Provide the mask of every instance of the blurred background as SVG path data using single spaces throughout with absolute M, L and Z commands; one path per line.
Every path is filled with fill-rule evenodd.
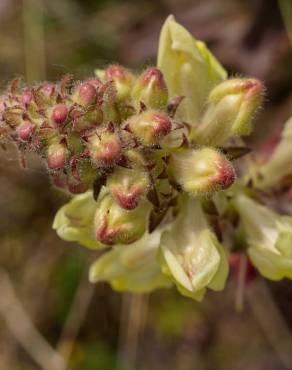
M 292 370 L 292 283 L 288 281 L 272 283 L 253 276 L 245 287 L 244 308 L 240 313 L 234 308 L 238 290 L 236 273 L 232 273 L 224 293 L 209 293 L 201 304 L 184 298 L 174 290 L 159 291 L 146 297 L 115 293 L 107 284 L 90 285 L 87 278 L 88 266 L 98 255 L 78 245 L 60 240 L 51 228 L 54 215 L 58 208 L 68 200 L 66 196 L 51 187 L 44 169 L 35 157 L 30 157 L 27 171 L 20 169 L 16 152 L 13 147 L 0 152 L 0 370 L 87 370 L 162 370 Z M 292 111 L 292 0 L 286 0 L 124 0 L 0 0 L 0 81 L 2 90 L 14 76 L 21 76 L 29 83 L 45 80 L 56 80 L 69 72 L 79 79 L 90 76 L 95 68 L 101 68 L 114 61 L 137 70 L 154 63 L 160 29 L 167 15 L 172 14 L 197 38 L 203 39 L 231 74 L 253 76 L 263 80 L 267 90 L 265 106 L 256 121 L 257 133 L 249 139 L 249 146 L 255 147 L 265 140 L 273 141 Z

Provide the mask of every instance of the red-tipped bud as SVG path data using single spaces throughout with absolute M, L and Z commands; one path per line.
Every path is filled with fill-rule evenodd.
M 19 126 L 23 121 L 23 110 L 20 108 L 15 107 L 13 108 L 8 108 L 4 110 L 3 115 L 3 119 L 9 126 L 14 127 Z
M 162 72 L 156 68 L 149 68 L 138 78 L 133 88 L 132 95 L 133 99 L 137 101 L 138 106 L 142 101 L 147 107 L 155 109 L 160 109 L 166 107 L 168 99 L 168 93 L 165 81 L 164 80 Z
M 99 201 L 96 213 L 94 218 L 95 232 L 97 240 L 106 245 L 121 244 L 129 244 L 141 238 L 146 229 L 147 218 L 147 214 L 149 211 L 149 205 L 146 203 L 131 211 L 121 208 L 109 194 L 107 194 Z
M 195 195 L 202 195 L 228 188 L 235 181 L 235 172 L 232 165 L 222 153 L 210 148 L 204 148 L 200 149 L 183 149 L 171 155 L 169 163 L 169 169 L 175 181 L 182 186 L 183 190 Z
M 33 98 L 33 95 L 31 91 L 32 90 L 26 89 L 23 93 L 21 97 L 21 102 L 24 107 L 27 107 L 29 105 Z
M 30 121 L 26 120 L 18 127 L 18 134 L 19 138 L 23 141 L 27 141 L 31 138 L 34 128 L 34 126 Z
M 44 96 L 48 98 L 51 98 L 55 92 L 55 85 L 50 83 L 46 84 L 40 89 L 41 94 L 42 92 Z
M 250 133 L 252 128 L 251 122 L 257 110 L 261 104 L 263 95 L 263 87 L 260 81 L 253 79 L 239 79 L 237 78 L 224 81 L 213 88 L 209 95 L 207 108 L 198 127 L 194 132 L 193 137 L 196 142 L 203 145 L 220 146 L 224 144 L 229 139 L 234 136 L 246 135 Z
M 119 167 L 121 168 L 116 168 L 114 172 L 109 176 L 107 181 L 107 185 L 113 197 L 118 203 L 122 208 L 130 210 L 136 208 L 143 195 L 145 195 L 149 189 L 150 183 L 149 177 L 147 173 L 141 170 L 137 169 L 128 169 Z
M 60 104 L 56 106 L 55 106 L 52 111 L 52 119 L 57 125 L 61 125 L 64 124 L 67 119 L 68 114 L 68 110 L 66 105 L 64 104 Z
M 122 147 L 120 139 L 116 133 L 107 131 L 103 131 L 95 134 L 89 137 L 87 145 L 90 153 L 90 156 L 94 162 L 98 165 L 105 166 L 114 164 L 120 157 L 122 153 Z
M 98 78 L 91 78 L 93 79 L 89 79 L 88 82 L 90 84 L 97 90 L 98 89 L 101 87 L 102 83 Z
M 108 80 L 112 80 L 115 82 L 115 86 L 117 93 L 117 98 L 120 100 L 124 100 L 129 97 L 130 92 L 134 79 L 134 77 L 129 71 L 122 67 L 118 65 L 109 65 L 105 71 L 106 79 Z
M 147 111 L 132 117 L 126 123 L 127 127 L 142 143 L 147 144 L 154 144 L 158 143 L 160 139 L 168 134 L 171 130 L 172 125 L 170 118 L 166 115 L 160 112 L 152 111 Z
M 92 105 L 95 103 L 97 96 L 96 88 L 90 83 L 86 82 L 77 87 L 77 88 L 73 96 L 73 101 L 77 103 L 82 106 L 87 106 Z
M 67 149 L 65 145 L 58 143 L 53 143 L 55 144 L 51 144 L 48 148 L 48 167 L 51 169 L 61 169 L 65 167 L 67 155 Z

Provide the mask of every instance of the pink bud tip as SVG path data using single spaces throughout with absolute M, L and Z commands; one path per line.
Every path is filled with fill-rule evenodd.
M 138 205 L 140 198 L 140 197 L 143 192 L 141 189 L 136 189 L 132 191 L 127 193 L 119 192 L 118 191 L 113 194 L 116 200 L 122 208 L 129 210 L 135 209 Z
M 33 97 L 33 95 L 31 91 L 27 89 L 27 90 L 24 91 L 21 97 L 21 102 L 24 107 L 27 107 L 30 102 L 32 101 Z
M 32 134 L 34 126 L 33 125 L 30 121 L 25 121 L 19 126 L 18 130 L 18 134 L 19 138 L 23 141 L 28 141 L 30 138 Z
M 153 127 L 154 131 L 154 135 L 160 136 L 164 136 L 168 134 L 171 130 L 171 123 L 170 119 L 166 116 L 160 113 L 154 113 L 153 116 L 153 123 L 154 123 Z
M 61 124 L 65 122 L 67 118 L 68 114 L 68 110 L 65 104 L 59 104 L 53 109 L 52 116 L 53 121 L 58 124 Z
M 235 171 L 232 165 L 226 165 L 226 163 L 223 163 L 222 166 L 219 162 L 218 164 L 219 169 L 220 167 L 219 176 L 219 177 L 216 182 L 218 181 L 218 183 L 222 189 L 226 189 L 231 186 L 234 182 L 236 177 Z
M 102 85 L 101 81 L 97 78 L 93 78 L 89 80 L 88 79 L 88 83 L 91 85 L 96 89 L 97 89 Z
M 142 83 L 148 84 L 151 80 L 154 80 L 157 84 L 157 85 L 161 87 L 165 87 L 165 85 L 163 76 L 162 72 L 158 69 L 153 67 L 148 69 L 143 73 L 143 74 L 141 78 Z
M 92 84 L 88 83 L 85 83 L 80 86 L 78 91 L 82 102 L 82 104 L 87 105 L 93 104 L 95 102 L 96 96 L 96 90 L 94 86 Z
M 242 89 L 246 92 L 245 96 L 245 100 L 247 100 L 257 98 L 255 99 L 260 99 L 263 94 L 264 91 L 262 83 L 259 80 L 255 79 L 247 79 L 243 81 L 241 85 Z
M 48 167 L 51 169 L 60 169 L 64 168 L 65 164 L 65 159 L 66 161 L 65 154 L 65 149 L 61 147 L 62 148 L 57 149 L 48 156 Z
M 103 149 L 102 151 L 97 154 L 97 160 L 100 160 L 107 164 L 110 164 L 114 162 L 120 157 L 121 153 L 121 146 L 119 142 L 114 140 L 115 141 L 110 141 L 104 144 Z
M 102 243 L 106 245 L 113 245 L 115 242 L 115 238 L 119 233 L 120 232 L 119 228 L 115 228 L 114 230 L 109 228 L 107 222 L 106 218 L 103 218 L 103 219 L 100 223 L 96 229 L 96 239 Z
M 45 84 L 41 89 L 41 91 L 45 96 L 50 97 L 54 94 L 55 90 L 55 85 L 51 84 Z
M 106 72 L 106 76 L 108 79 L 117 78 L 123 79 L 127 77 L 127 71 L 122 67 L 118 65 L 112 65 L 108 66 L 105 72 Z

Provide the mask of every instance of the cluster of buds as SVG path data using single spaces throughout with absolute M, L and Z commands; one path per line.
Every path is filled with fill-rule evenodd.
M 43 158 L 52 183 L 72 195 L 72 199 L 57 212 L 53 225 L 59 236 L 68 241 L 76 241 L 89 248 L 98 249 L 113 247 L 91 266 L 90 277 L 91 282 L 108 281 L 115 289 L 136 292 L 148 292 L 154 289 L 174 285 L 185 296 L 200 300 L 208 288 L 217 291 L 224 288 L 229 269 L 228 255 L 231 251 L 231 269 L 236 270 L 240 267 L 240 280 L 245 271 L 243 261 L 249 261 L 262 276 L 275 280 L 287 277 L 292 279 L 292 219 L 278 214 L 262 204 L 263 190 L 272 190 L 276 183 L 285 184 L 291 177 L 290 159 L 291 119 L 287 124 L 280 142 L 271 158 L 258 170 L 244 165 L 239 167 L 243 180 L 232 186 L 237 176 L 233 161 L 249 151 L 238 137 L 250 134 L 252 120 L 261 104 L 263 95 L 263 85 L 254 78 L 227 78 L 227 73 L 203 42 L 197 41 L 170 15 L 162 28 L 159 45 L 157 67 L 151 67 L 138 75 L 118 65 L 110 65 L 104 70 L 96 70 L 95 76 L 80 83 L 67 76 L 56 84 L 46 83 L 29 88 L 21 86 L 20 81 L 14 79 L 0 98 L 0 141 L 14 141 L 19 150 L 22 164 L 25 165 L 25 152 L 34 152 Z
M 261 87 L 259 82 L 253 79 L 233 79 L 219 84 L 211 91 L 207 108 L 201 123 L 194 132 L 190 124 L 176 118 L 176 112 L 183 97 L 170 97 L 162 72 L 157 68 L 149 68 L 138 76 L 118 65 L 110 65 L 106 70 L 83 82 L 74 82 L 71 76 L 67 76 L 58 83 L 46 83 L 30 88 L 21 88 L 19 79 L 11 82 L 0 103 L 1 133 L 2 138 L 10 138 L 15 142 L 23 159 L 27 151 L 37 152 L 45 161 L 52 183 L 72 194 L 80 194 L 92 188 L 99 206 L 94 219 L 95 236 L 100 243 L 108 245 L 132 243 L 143 235 L 147 226 L 151 232 L 157 227 L 170 208 L 175 206 L 181 193 L 186 192 L 196 196 L 207 195 L 229 187 L 235 180 L 235 171 L 228 155 L 222 151 L 222 145 L 235 133 L 243 133 L 242 125 L 247 127 L 261 96 Z M 105 186 L 108 194 L 100 196 L 100 191 Z

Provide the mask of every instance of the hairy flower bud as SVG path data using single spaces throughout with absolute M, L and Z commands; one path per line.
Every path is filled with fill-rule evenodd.
M 8 108 L 4 110 L 3 114 L 3 118 L 6 123 L 11 127 L 14 128 L 20 125 L 23 121 L 23 111 L 21 108 L 15 107 L 11 107 L 13 108 Z
M 68 152 L 66 147 L 64 144 L 56 143 L 52 143 L 48 148 L 48 167 L 51 169 L 59 169 L 64 168 L 66 161 L 67 156 L 67 152 Z
M 114 172 L 109 176 L 107 181 L 107 185 L 113 197 L 118 203 L 121 207 L 129 210 L 137 207 L 140 200 L 142 196 L 146 194 L 150 184 L 149 178 L 147 173 L 138 169 L 130 169 L 119 167 L 121 168 L 116 168 Z
M 182 186 L 183 190 L 194 195 L 202 195 L 228 188 L 235 181 L 235 172 L 232 165 L 222 153 L 210 148 L 204 148 L 200 149 L 183 149 L 171 155 L 169 163 L 170 170 L 175 182 Z
M 171 130 L 171 121 L 168 116 L 163 113 L 154 111 L 147 111 L 132 117 L 127 121 L 126 126 L 142 143 L 147 145 L 154 144 L 158 143 L 160 139 L 168 134 Z
M 61 125 L 64 124 L 67 119 L 68 114 L 68 110 L 65 104 L 59 104 L 53 108 L 52 113 L 52 119 L 57 125 Z
M 121 142 L 118 135 L 114 132 L 106 131 L 97 132 L 88 138 L 87 146 L 89 150 L 90 156 L 94 162 L 98 165 L 111 165 L 115 163 L 120 157 L 122 152 L 122 147 Z
M 138 105 L 142 102 L 149 108 L 158 109 L 165 108 L 167 104 L 168 98 L 168 93 L 166 84 L 164 80 L 162 72 L 158 69 L 153 67 L 147 69 L 137 80 L 133 88 L 132 95 L 133 99 L 136 100 Z
M 208 100 L 208 105 L 200 124 L 194 132 L 194 138 L 196 142 L 205 145 L 223 145 L 231 136 L 246 135 L 251 132 L 251 121 L 260 105 L 262 100 L 263 88 L 259 80 L 253 79 L 230 79 L 219 84 L 210 92 Z
M 131 88 L 134 80 L 134 76 L 128 71 L 124 68 L 118 65 L 109 65 L 105 71 L 105 73 L 107 80 L 113 80 L 115 83 L 115 87 L 117 92 L 117 96 L 118 100 L 124 100 L 129 97 Z
M 94 104 L 96 100 L 97 96 L 96 89 L 91 83 L 87 82 L 85 82 L 77 87 L 74 94 L 72 98 L 74 102 L 82 106 L 89 106 Z
M 19 138 L 23 141 L 27 141 L 30 139 L 34 129 L 34 126 L 30 121 L 26 120 L 21 124 L 20 125 L 17 130 Z
M 107 245 L 120 244 L 129 244 L 141 238 L 146 229 L 146 222 L 147 218 L 145 212 L 147 213 L 149 207 L 146 203 L 133 210 L 126 210 L 120 207 L 111 196 L 112 195 L 107 194 L 98 202 L 98 206 L 94 218 L 95 232 L 97 240 L 102 243 Z
M 23 92 L 23 93 L 21 97 L 21 102 L 24 107 L 27 107 L 32 100 L 33 99 L 33 95 L 30 89 L 25 89 Z

